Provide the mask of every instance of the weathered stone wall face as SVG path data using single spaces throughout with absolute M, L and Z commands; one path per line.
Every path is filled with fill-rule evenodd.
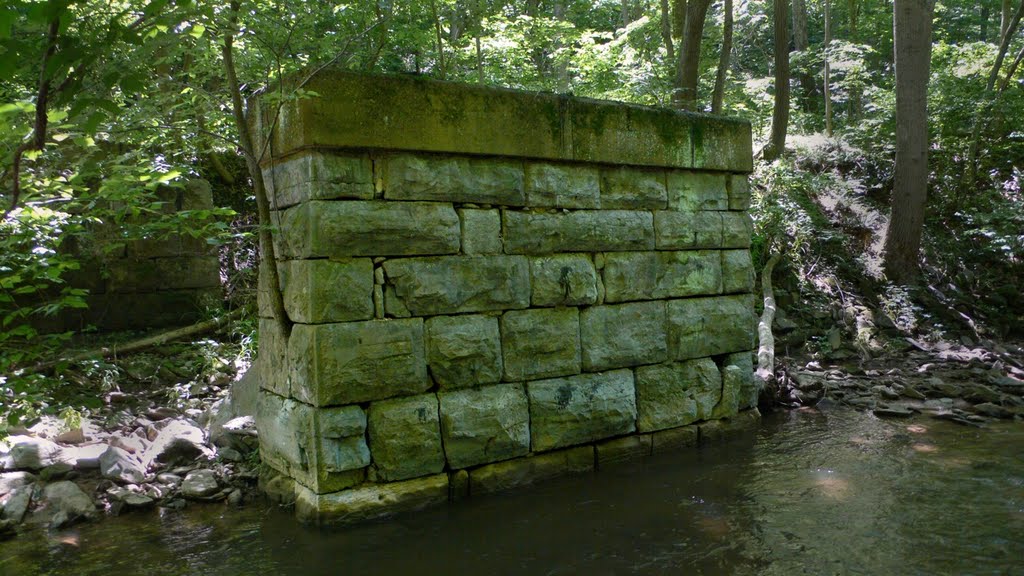
M 703 426 L 712 437 L 720 419 L 756 414 L 757 393 L 752 375 L 755 328 L 749 215 L 750 132 L 745 123 L 667 111 L 399 78 L 330 74 L 310 88 L 325 96 L 286 108 L 274 133 L 279 155 L 263 168 L 271 188 L 285 306 L 296 327 L 286 343 L 266 321 L 261 332 L 262 399 L 258 418 L 263 461 L 294 480 L 300 515 L 315 521 L 351 520 L 440 500 L 491 491 L 696 442 Z M 495 125 L 522 136 L 508 141 Z M 271 316 L 264 289 L 260 314 Z M 453 122 L 465 132 L 461 140 L 452 135 Z

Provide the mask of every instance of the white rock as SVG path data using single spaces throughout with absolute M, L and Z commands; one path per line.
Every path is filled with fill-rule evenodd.
M 6 496 L 3 505 L 3 512 L 0 518 L 11 521 L 15 523 L 20 523 L 28 509 L 31 502 L 34 487 L 31 485 L 25 485 L 14 489 Z
M 8 439 L 11 447 L 8 456 L 11 468 L 37 470 L 61 461 L 61 447 L 55 443 L 45 439 L 28 436 L 13 436 Z
M 57 527 L 62 526 L 82 518 L 93 518 L 96 514 L 95 506 L 91 498 L 80 489 L 77 485 L 70 481 L 61 481 L 50 484 L 45 487 L 43 496 L 47 512 L 51 515 L 51 524 Z
M 200 428 L 184 420 L 176 419 L 168 419 L 156 423 L 149 427 L 153 439 L 153 443 L 142 456 L 142 461 L 148 465 L 155 461 L 162 462 L 190 462 L 201 456 L 212 457 L 212 451 L 205 446 L 205 435 Z
M 99 458 L 100 472 L 105 478 L 124 483 L 141 483 L 146 478 L 145 468 L 127 452 L 111 445 Z
M 212 470 L 207 470 L 203 469 L 190 472 L 185 478 L 181 486 L 181 492 L 184 497 L 193 499 L 200 498 L 204 498 L 210 496 L 218 491 L 219 487 L 215 474 Z
M 28 472 L 20 471 L 0 474 L 0 497 L 5 495 L 20 487 L 32 484 L 36 480 L 36 476 Z
M 96 469 L 100 467 L 99 459 L 108 448 L 107 444 L 98 443 L 96 444 L 73 446 L 64 448 L 63 458 L 77 469 L 81 470 Z

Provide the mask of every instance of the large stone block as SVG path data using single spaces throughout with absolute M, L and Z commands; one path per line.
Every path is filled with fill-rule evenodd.
M 683 250 L 705 248 L 719 248 L 722 244 L 722 217 L 720 212 L 714 211 L 686 212 L 674 211 L 656 211 L 654 215 L 654 221 L 657 250 Z
M 288 345 L 289 349 L 291 393 L 295 398 L 316 406 L 342 405 L 422 392 L 431 386 L 426 367 L 422 318 L 402 320 L 389 320 L 315 325 L 295 324 Z
M 426 320 L 427 357 L 430 373 L 441 389 L 464 388 L 501 381 L 503 375 L 499 323 L 497 318 L 473 315 L 439 316 Z
M 753 226 L 750 216 L 745 212 L 722 212 L 723 225 L 722 242 L 722 248 L 745 249 L 750 248 L 752 235 Z
M 737 119 L 718 116 L 703 116 L 700 124 L 695 124 L 692 131 L 693 153 L 693 166 L 696 168 L 742 172 L 749 172 L 753 171 L 752 135 L 750 130 L 739 129 Z
M 720 254 L 716 251 L 663 251 L 659 252 L 623 252 L 606 254 L 603 275 L 606 302 L 616 302 L 672 298 L 700 295 L 711 295 L 721 293 L 722 285 Z
M 730 210 L 741 211 L 749 211 L 751 198 L 750 187 L 747 174 L 732 174 L 728 176 L 727 186 L 728 192 L 728 206 Z
M 716 355 L 753 349 L 755 345 L 756 323 L 752 297 L 748 295 L 737 295 L 708 298 L 698 298 L 668 301 L 667 308 L 669 331 L 669 357 L 678 360 Z
M 512 254 L 548 254 L 558 252 L 585 252 L 627 250 L 649 250 L 654 248 L 653 215 L 649 212 L 618 210 L 588 211 L 588 210 L 554 214 L 513 211 L 505 210 L 503 214 L 503 227 L 506 252 Z
M 559 451 L 525 457 L 487 465 L 470 471 L 470 494 L 477 495 L 499 492 L 569 474 L 592 472 L 595 466 L 594 448 L 589 445 Z
M 579 332 L 579 316 L 577 308 L 558 308 L 554 309 L 536 309 L 506 312 L 501 319 L 501 327 L 505 380 L 510 381 L 576 374 L 581 370 L 581 356 Z
M 317 151 L 299 154 L 263 170 L 269 202 L 272 209 L 280 209 L 311 200 L 350 199 L 370 200 L 374 197 L 372 163 L 368 155 L 342 155 Z
M 597 467 L 602 470 L 618 465 L 637 461 L 651 455 L 652 451 L 652 436 L 648 434 L 638 434 L 614 439 L 599 443 L 595 446 Z
M 600 209 L 600 182 L 597 168 L 592 166 L 578 166 L 530 162 L 526 165 L 527 201 L 531 207 L 549 207 L 583 209 Z
M 296 490 L 296 516 L 303 522 L 323 525 L 355 523 L 445 503 L 448 499 L 448 474 L 438 474 L 423 478 L 383 484 L 368 484 L 348 490 L 326 494 L 319 494 L 299 486 Z
M 509 459 L 527 454 L 530 449 L 530 417 L 527 397 L 521 384 L 512 383 L 439 393 L 442 434 L 447 461 L 452 468 L 464 468 L 479 464 Z
M 258 402 L 256 418 L 260 436 L 261 460 L 286 474 L 313 491 L 320 493 L 339 490 L 363 481 L 366 467 L 370 464 L 370 453 L 365 440 L 366 417 L 362 409 L 357 406 L 319 409 L 263 391 Z
M 274 321 L 266 318 L 259 318 L 259 348 L 255 366 L 261 388 L 285 397 L 290 396 L 288 351 L 287 341 L 276 327 Z
M 329 257 L 427 255 L 454 254 L 460 250 L 460 229 L 458 216 L 451 204 L 420 202 L 353 201 L 310 201 L 280 212 L 278 218 L 278 257 L 300 259 Z
M 721 398 L 722 388 L 722 378 L 716 365 L 709 357 L 683 362 L 641 367 L 636 369 L 636 385 L 638 418 L 637 425 L 639 432 L 649 432 L 678 427 L 711 417 Z
M 523 166 L 521 162 L 487 159 L 476 159 L 398 154 L 381 160 L 383 177 L 384 197 L 389 200 L 425 200 L 520 206 L 525 205 Z
M 602 168 L 601 173 L 601 208 L 606 209 L 650 209 L 657 210 L 664 209 L 667 203 L 666 180 L 665 171 L 645 169 L 630 167 L 619 167 L 617 168 Z
M 726 175 L 718 173 L 700 172 L 674 170 L 667 173 L 668 208 L 671 210 L 695 212 L 705 210 L 728 210 L 728 194 L 726 186 Z
M 458 212 L 461 224 L 462 252 L 467 255 L 498 254 L 502 253 L 501 226 L 501 219 L 499 210 L 461 209 Z
M 445 462 L 441 441 L 437 397 L 433 394 L 419 395 L 375 402 L 370 405 L 368 416 L 369 444 L 377 480 L 389 482 L 438 473 L 443 469 Z
M 727 294 L 734 293 L 748 293 L 753 291 L 755 281 L 753 264 L 749 250 L 722 250 L 721 257 L 723 292 Z
M 279 262 L 278 271 L 284 288 L 283 293 L 285 308 L 291 321 L 302 323 L 317 323 L 340 322 L 371 319 L 374 315 L 372 295 L 374 282 L 372 261 L 368 257 L 363 259 L 319 260 L 296 260 Z M 267 276 L 261 273 L 261 289 L 259 293 L 259 308 L 261 316 L 272 317 L 269 289 L 265 285 Z
M 725 357 L 723 372 L 723 388 L 738 387 L 738 409 L 743 410 L 758 406 L 760 390 L 759 382 L 754 376 L 754 352 L 747 352 L 732 353 Z
M 609 372 L 530 382 L 526 385 L 530 401 L 531 439 L 533 450 L 542 451 L 594 441 L 635 431 L 637 413 L 633 372 L 629 370 L 617 370 Z
M 664 362 L 667 358 L 667 339 L 665 309 L 664 302 L 656 301 L 591 307 L 583 310 L 580 316 L 580 327 L 583 367 L 585 371 L 596 371 Z
M 525 308 L 530 304 L 529 266 L 526 258 L 519 256 L 501 256 L 423 258 L 388 260 L 383 265 L 388 284 L 385 299 L 386 314 L 400 317 Z
M 595 303 L 597 299 L 597 274 L 590 256 L 583 254 L 561 254 L 557 255 L 538 257 L 530 259 L 530 277 L 532 292 L 532 306 L 565 306 L 588 305 Z

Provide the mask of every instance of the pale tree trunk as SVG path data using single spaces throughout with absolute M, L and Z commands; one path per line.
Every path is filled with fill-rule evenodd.
M 674 103 L 677 108 L 688 110 L 692 110 L 696 107 L 699 76 L 700 53 L 705 19 L 711 0 L 688 0 L 686 8 L 686 15 L 682 43 L 679 53 L 679 63 L 677 71 L 677 90 L 674 96 Z
M 789 119 L 790 85 L 789 87 L 790 74 L 787 27 L 788 21 L 788 2 L 784 0 L 773 0 L 774 10 L 773 29 L 774 27 L 775 96 L 770 140 L 764 151 L 764 158 L 768 161 L 773 161 L 784 152 Z
M 723 13 L 723 39 L 714 89 L 712 99 L 712 104 L 711 111 L 715 114 L 721 114 L 723 105 L 725 85 L 730 64 L 730 60 L 732 48 L 733 26 L 733 5 L 732 0 L 724 0 Z
M 894 0 L 894 45 L 896 88 L 896 151 L 894 185 L 884 251 L 884 268 L 889 279 L 901 285 L 913 282 L 917 275 L 928 183 L 928 134 L 927 93 L 931 47 L 932 18 L 935 0 Z
M 442 80 L 446 79 L 446 71 L 442 32 L 440 18 L 437 8 L 436 0 L 431 0 L 430 4 L 434 23 L 436 42 L 436 49 L 438 61 L 439 72 L 439 76 Z
M 565 93 L 569 92 L 570 86 L 568 68 L 568 61 L 564 57 L 557 61 L 555 66 L 557 89 L 558 93 Z M 555 0 L 553 8 L 553 14 L 556 20 L 563 21 L 565 14 L 565 0 Z M 557 48 L 562 48 L 562 43 L 560 42 L 556 43 Z
M 833 116 L 831 96 L 831 75 L 829 49 L 832 40 L 831 17 L 831 0 L 825 0 L 824 11 L 825 24 L 824 25 L 824 47 L 825 51 L 824 60 L 824 92 L 825 114 L 826 133 L 829 137 L 833 137 Z
M 669 0 L 661 0 L 661 33 L 666 49 L 667 61 L 675 64 L 675 55 L 672 31 L 672 17 L 669 2 Z

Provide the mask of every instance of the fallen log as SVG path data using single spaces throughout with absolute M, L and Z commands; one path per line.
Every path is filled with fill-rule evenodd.
M 758 360 L 756 372 L 756 376 L 760 379 L 762 389 L 767 385 L 775 381 L 775 357 L 774 353 L 775 347 L 775 341 L 772 332 L 772 326 L 776 310 L 776 306 L 771 279 L 774 268 L 780 259 L 780 254 L 776 253 L 771 256 L 763 269 L 761 281 L 764 303 L 764 309 L 758 325 L 758 332 L 759 346 L 757 356 Z
M 184 327 L 162 332 L 157 334 L 121 344 L 115 344 L 90 350 L 54 360 L 40 363 L 25 370 L 24 374 L 29 374 L 46 372 L 61 364 L 69 364 L 89 360 L 114 358 L 119 355 L 137 352 L 184 338 L 198 335 L 218 330 L 244 315 L 248 308 L 242 307 L 216 318 Z

